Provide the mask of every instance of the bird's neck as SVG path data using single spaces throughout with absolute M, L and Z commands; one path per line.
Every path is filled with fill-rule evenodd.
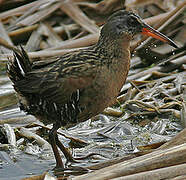
M 103 51 L 108 56 L 112 59 L 113 57 L 113 59 L 118 58 L 123 58 L 127 52 L 127 55 L 130 49 L 130 45 L 131 37 L 127 36 L 123 36 L 122 38 L 114 37 L 101 37 L 98 42 L 97 47 Z

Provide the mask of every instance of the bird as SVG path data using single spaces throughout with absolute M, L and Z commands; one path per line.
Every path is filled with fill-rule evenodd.
M 177 46 L 173 41 L 147 24 L 136 14 L 130 11 L 122 10 L 118 10 L 111 15 L 101 29 L 101 30 L 98 42 L 94 45 L 84 49 L 74 51 L 58 57 L 53 57 L 53 61 L 42 61 L 42 63 L 32 63 L 26 51 L 21 46 L 20 51 L 14 51 L 14 57 L 7 62 L 7 73 L 17 94 L 20 109 L 32 115 L 45 124 L 53 124 L 52 128 L 49 132 L 49 139 L 55 158 L 57 168 L 64 168 L 64 166 L 58 148 L 62 151 L 67 160 L 74 160 L 70 153 L 58 139 L 57 130 L 62 127 L 69 127 L 85 121 L 99 114 L 106 108 L 114 103 L 120 91 L 126 80 L 130 66 L 130 42 L 136 34 L 144 34 L 155 38 L 167 43 L 176 48 Z

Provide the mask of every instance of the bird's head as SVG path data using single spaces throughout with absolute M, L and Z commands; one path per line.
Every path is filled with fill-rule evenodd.
M 122 37 L 123 36 L 131 38 L 135 35 L 139 33 L 146 34 L 144 35 L 150 36 L 154 38 L 158 39 L 169 44 L 174 47 L 177 47 L 177 45 L 170 39 L 158 31 L 154 29 L 143 21 L 139 16 L 132 12 L 123 10 L 119 10 L 113 14 L 108 18 L 107 22 L 103 27 L 101 31 L 101 36 L 105 36 L 104 37 L 108 36 L 113 38 L 113 39 Z

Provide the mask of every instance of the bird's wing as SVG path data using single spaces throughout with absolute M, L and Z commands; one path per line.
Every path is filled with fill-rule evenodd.
M 84 53 L 80 52 L 75 52 L 77 53 L 68 54 L 60 58 L 52 63 L 46 63 L 34 66 L 33 70 L 25 75 L 24 79 L 17 82 L 14 86 L 24 95 L 30 94 L 42 97 L 52 102 L 65 104 L 71 96 L 73 92 L 83 89 L 92 84 L 97 72 L 97 64 L 94 59 L 91 58 L 91 53 L 85 57 Z

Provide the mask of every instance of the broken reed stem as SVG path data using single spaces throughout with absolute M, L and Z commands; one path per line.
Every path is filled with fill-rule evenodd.
M 154 170 L 156 169 L 177 165 L 184 163 L 186 163 L 186 143 L 184 143 L 184 144 L 170 148 L 168 149 L 155 151 L 151 153 L 126 161 L 104 168 L 94 172 L 83 175 L 78 177 L 72 178 L 74 180 L 83 180 L 87 179 L 92 180 L 106 179 L 110 179 L 129 175 L 146 171 Z

